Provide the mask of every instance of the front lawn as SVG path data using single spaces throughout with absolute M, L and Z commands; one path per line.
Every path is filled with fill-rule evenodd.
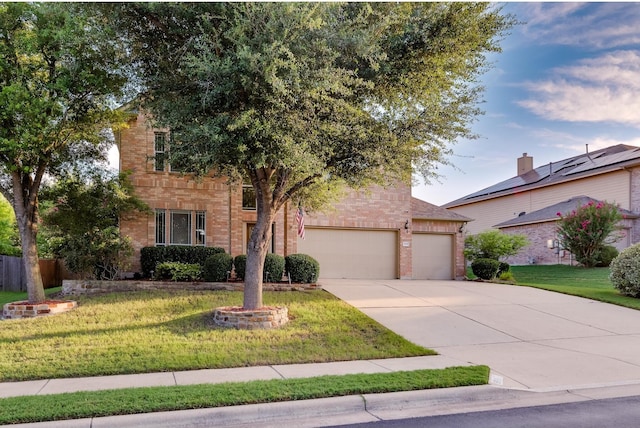
M 557 265 L 531 265 L 527 266 L 512 266 L 511 270 L 518 285 L 524 285 L 583 297 L 640 310 L 640 299 L 624 296 L 620 294 L 618 290 L 614 288 L 609 279 L 609 268 L 586 268 L 577 266 Z
M 409 342 L 328 293 L 319 290 L 307 292 L 264 292 L 264 304 L 274 306 L 283 305 L 288 307 L 291 321 L 281 329 L 265 331 L 247 331 L 218 328 L 211 323 L 213 308 L 221 306 L 242 305 L 242 293 L 222 291 L 144 291 L 78 297 L 79 308 L 65 314 L 34 319 L 0 321 L 0 381 L 8 381 L 216 368 L 387 358 L 430 355 L 434 352 Z

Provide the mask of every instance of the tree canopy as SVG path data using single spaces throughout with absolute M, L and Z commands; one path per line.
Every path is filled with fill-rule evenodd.
M 118 119 L 118 113 L 111 108 L 128 81 L 128 76 L 122 71 L 123 57 L 127 52 L 119 38 L 111 31 L 104 18 L 90 3 L 0 3 L 0 191 L 13 205 L 20 234 L 29 301 L 36 302 L 45 298 L 39 270 L 36 243 L 38 228 L 38 192 L 45 176 L 54 177 L 74 163 L 90 158 L 99 158 L 110 143 L 109 129 Z
M 448 162 L 451 146 L 458 138 L 474 138 L 470 125 L 478 114 L 482 89 L 477 80 L 489 65 L 485 54 L 499 51 L 499 38 L 514 24 L 513 19 L 488 3 L 168 3 L 128 4 L 114 6 L 137 60 L 143 87 L 142 106 L 151 112 L 157 125 L 172 129 L 171 159 L 199 174 L 214 173 L 251 182 L 257 194 L 257 221 L 248 247 L 244 308 L 261 306 L 262 269 L 275 213 L 288 201 L 311 208 L 323 204 L 332 189 L 343 183 L 353 187 L 410 181 L 413 171 L 428 180 L 436 176 L 436 165 Z

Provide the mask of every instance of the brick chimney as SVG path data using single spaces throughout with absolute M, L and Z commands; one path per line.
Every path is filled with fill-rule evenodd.
M 518 158 L 517 163 L 517 175 L 519 176 L 525 174 L 530 171 L 533 170 L 533 159 L 532 157 L 527 155 L 527 153 L 523 153 L 522 157 Z

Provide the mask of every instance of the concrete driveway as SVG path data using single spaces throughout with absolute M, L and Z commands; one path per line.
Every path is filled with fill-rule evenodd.
M 488 365 L 491 369 L 490 383 L 506 387 L 544 391 L 640 383 L 640 311 L 571 296 L 525 287 L 463 281 L 351 280 L 320 280 L 324 289 L 359 309 L 385 326 L 415 343 L 435 350 L 440 354 L 461 362 Z

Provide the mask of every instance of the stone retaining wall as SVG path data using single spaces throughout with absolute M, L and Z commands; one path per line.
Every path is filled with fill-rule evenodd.
M 154 281 L 131 280 L 111 281 L 85 280 L 64 280 L 62 287 L 62 294 L 66 296 L 69 295 L 78 295 L 111 292 L 116 291 L 157 290 L 165 289 L 188 290 L 213 290 L 242 291 L 244 287 L 244 283 L 224 283 L 190 282 Z M 263 291 L 295 291 L 322 289 L 320 285 L 315 284 L 264 283 L 263 286 Z
M 77 306 L 77 302 L 73 301 L 47 301 L 37 304 L 31 304 L 27 302 L 16 302 L 4 304 L 2 316 L 5 319 L 11 319 L 30 318 L 56 314 L 66 312 L 72 310 Z

